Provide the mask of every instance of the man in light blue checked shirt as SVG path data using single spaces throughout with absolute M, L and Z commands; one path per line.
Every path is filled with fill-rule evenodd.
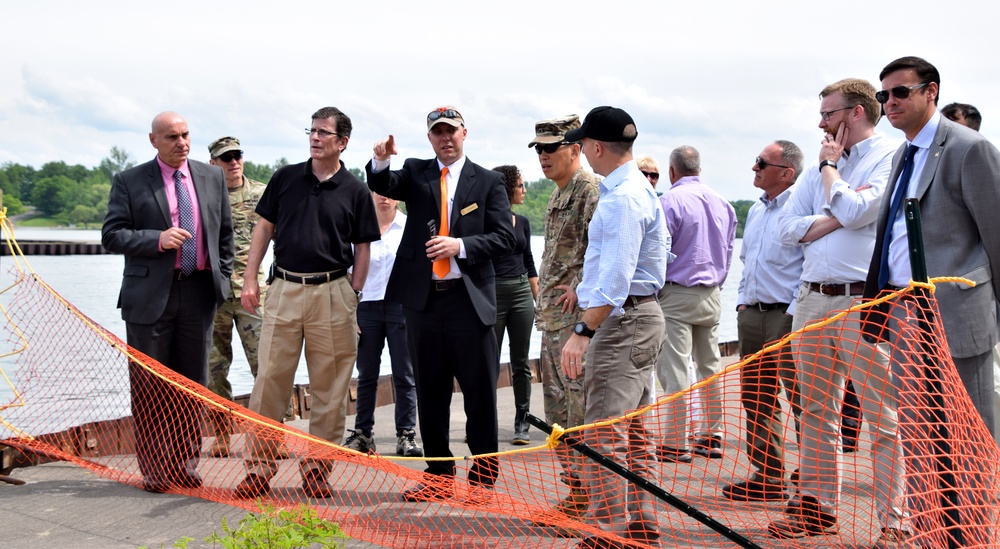
M 655 296 L 662 287 L 670 252 L 670 239 L 656 195 L 632 158 L 632 145 L 638 134 L 632 117 L 620 109 L 606 106 L 593 109 L 579 128 L 566 133 L 566 142 L 582 141 L 582 150 L 593 170 L 606 178 L 600 183 L 600 198 L 588 230 L 589 244 L 584 258 L 583 277 L 577 291 L 580 307 L 586 310 L 562 352 L 562 367 L 569 379 L 584 375 L 586 398 L 585 424 L 619 416 L 650 402 L 652 372 L 663 335 L 664 320 Z M 656 543 L 660 536 L 650 494 L 635 488 L 616 475 L 591 462 L 586 465 L 585 478 L 591 506 L 588 517 L 604 531 L 646 543 Z M 644 477 L 655 459 L 649 449 L 642 420 L 638 418 L 585 432 L 584 439 L 596 450 Z M 604 537 L 593 537 L 583 540 L 577 547 L 611 547 L 619 545 Z

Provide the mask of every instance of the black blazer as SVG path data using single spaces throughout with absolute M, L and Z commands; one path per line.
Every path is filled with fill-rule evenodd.
M 515 248 L 510 206 L 502 176 L 497 172 L 484 169 L 467 159 L 457 183 L 449 225 L 449 235 L 463 240 L 467 255 L 465 259 L 456 258 L 464 284 L 480 319 L 486 326 L 496 323 L 495 273 L 492 259 L 509 253 Z M 409 309 L 422 310 L 427 302 L 432 274 L 432 261 L 426 257 L 426 243 L 430 238 L 427 222 L 440 220 L 440 173 L 437 160 L 406 159 L 401 170 L 385 170 L 373 174 L 371 162 L 366 166 L 369 187 L 377 193 L 406 203 L 407 221 L 386 291 L 386 300 L 400 303 Z
M 177 250 L 158 251 L 159 234 L 172 225 L 167 197 L 159 165 L 155 159 L 115 175 L 109 197 L 108 208 L 102 229 L 102 244 L 108 251 L 124 254 L 125 260 L 122 285 L 118 303 L 124 321 L 139 324 L 152 324 L 162 315 L 168 299 Z M 221 305 L 229 295 L 234 256 L 232 220 L 228 194 L 223 173 L 220 168 L 188 159 L 189 167 L 200 210 L 201 224 L 207 246 L 208 261 L 211 266 L 217 305 Z

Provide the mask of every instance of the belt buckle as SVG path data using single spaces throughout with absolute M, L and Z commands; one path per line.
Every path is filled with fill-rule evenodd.
M 764 306 L 764 305 L 761 301 L 756 304 L 756 308 L 761 312 L 765 312 L 769 309 L 765 309 Z
M 823 295 L 829 296 L 836 295 L 835 290 L 836 284 L 819 283 L 819 292 Z

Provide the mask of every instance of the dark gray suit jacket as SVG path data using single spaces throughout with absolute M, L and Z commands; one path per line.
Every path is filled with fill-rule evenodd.
M 948 283 L 937 285 L 936 294 L 951 355 L 960 358 L 980 355 L 990 350 L 998 340 L 997 298 L 1000 294 L 1000 151 L 978 133 L 942 117 L 917 186 L 916 196 L 919 200 L 923 239 L 929 277 L 956 276 L 973 280 L 977 286 Z M 878 283 L 884 232 L 891 200 L 885 199 L 878 220 L 877 237 L 866 283 L 865 298 L 871 298 L 882 290 Z M 907 147 L 905 142 L 893 158 L 893 169 L 884 196 L 891 197 L 901 170 Z
M 152 324 L 163 314 L 170 291 L 177 250 L 158 251 L 159 234 L 172 225 L 167 197 L 159 165 L 155 159 L 115 175 L 109 198 L 108 209 L 102 230 L 102 244 L 108 251 L 124 254 L 125 260 L 122 285 L 118 303 L 126 323 Z M 216 305 L 222 305 L 229 293 L 234 257 L 232 220 L 228 194 L 223 173 L 220 168 L 188 159 L 189 167 L 198 200 L 203 231 L 216 294 Z

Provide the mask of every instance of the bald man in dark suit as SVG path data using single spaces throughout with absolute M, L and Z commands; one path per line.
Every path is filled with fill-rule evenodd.
M 114 175 L 101 241 L 107 250 L 125 255 L 124 275 L 118 304 L 126 321 L 127 344 L 198 384 L 207 385 L 209 354 L 215 310 L 228 296 L 234 257 L 231 213 L 224 176 L 220 168 L 187 159 L 191 140 L 185 119 L 176 113 L 164 111 L 153 120 L 149 140 L 158 153 L 156 159 Z M 137 457 L 143 478 L 142 489 L 152 492 L 164 492 L 174 487 L 197 488 L 203 483 L 196 470 L 201 446 L 201 413 L 190 400 L 181 404 L 176 391 L 132 361 L 129 366 Z

